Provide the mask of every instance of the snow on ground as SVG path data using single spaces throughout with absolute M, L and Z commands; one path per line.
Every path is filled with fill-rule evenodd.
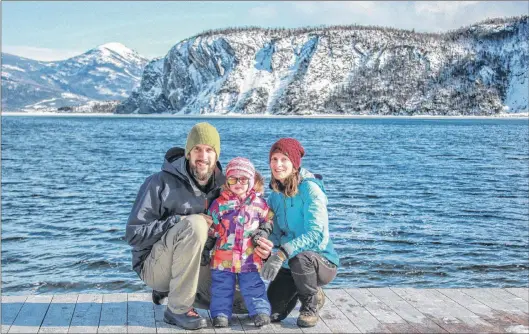
M 13 70 L 22 72 L 26 72 L 25 70 L 19 67 L 6 64 L 2 64 L 2 68 L 5 69 Z

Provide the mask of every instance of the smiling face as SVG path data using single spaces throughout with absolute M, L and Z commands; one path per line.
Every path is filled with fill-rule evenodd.
M 249 186 L 249 182 L 248 178 L 242 176 L 240 177 L 229 177 L 227 180 L 228 185 L 230 190 L 237 196 L 241 198 L 245 197 L 248 191 Z
M 272 154 L 270 161 L 270 166 L 273 177 L 280 182 L 283 183 L 285 179 L 289 177 L 294 171 L 293 165 L 290 159 L 284 154 L 279 152 L 276 152 Z
M 193 147 L 189 154 L 189 163 L 191 174 L 200 185 L 204 185 L 207 184 L 214 171 L 215 166 L 216 162 L 216 155 L 215 151 L 211 146 L 199 144 Z

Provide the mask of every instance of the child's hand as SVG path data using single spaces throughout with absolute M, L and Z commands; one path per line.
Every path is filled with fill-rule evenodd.
M 258 246 L 255 248 L 255 252 L 259 257 L 263 259 L 267 259 L 270 255 L 273 247 L 273 243 L 269 240 L 261 237 L 262 238 L 258 238 L 257 242 Z

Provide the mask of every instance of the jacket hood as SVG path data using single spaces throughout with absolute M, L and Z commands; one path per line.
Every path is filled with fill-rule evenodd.
M 300 168 L 300 173 L 301 179 L 300 184 L 307 181 L 311 181 L 317 184 L 326 195 L 326 191 L 323 183 L 323 179 L 322 175 L 318 174 L 314 174 L 303 168 Z
M 196 193 L 201 191 L 196 187 L 195 182 L 192 181 L 191 177 L 188 173 L 186 168 L 187 160 L 185 156 L 185 149 L 180 147 L 173 147 L 167 151 L 164 158 L 164 162 L 161 169 L 180 178 L 192 186 Z M 222 169 L 221 165 L 219 161 L 216 161 L 216 167 L 214 173 L 216 187 L 218 187 L 224 183 L 224 177 L 222 173 Z
M 324 186 L 323 179 L 322 175 L 318 174 L 314 174 L 303 168 L 300 168 L 300 184 L 304 182 L 309 181 L 313 182 L 319 186 L 322 191 L 326 194 L 326 191 Z M 272 179 L 269 184 L 269 188 L 272 189 L 272 181 L 273 183 Z

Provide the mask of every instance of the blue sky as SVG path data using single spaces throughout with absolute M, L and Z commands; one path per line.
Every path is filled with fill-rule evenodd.
M 356 24 L 386 26 L 432 32 L 449 30 L 477 22 L 489 17 L 529 15 L 529 1 L 450 1 L 446 2 L 424 1 L 411 2 L 397 1 L 341 1 L 335 2 L 321 1 L 305 2 L 253 1 L 235 2 L 223 1 L 201 2 L 137 1 L 2 1 L 2 51 L 34 59 L 45 60 L 66 59 L 108 42 L 120 42 L 149 58 L 165 55 L 173 45 L 185 38 L 205 30 L 233 26 L 292 27 L 339 24 Z

